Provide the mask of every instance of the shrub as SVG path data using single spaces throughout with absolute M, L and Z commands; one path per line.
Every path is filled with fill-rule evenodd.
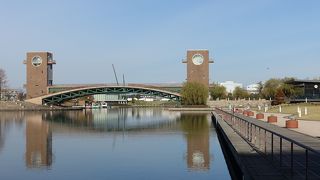
M 227 92 L 225 87 L 217 84 L 214 84 L 210 89 L 210 94 L 212 99 L 215 100 L 219 98 L 219 99 L 223 99 L 227 97 Z
M 204 85 L 200 83 L 196 82 L 188 82 L 183 85 L 181 93 L 182 97 L 182 104 L 187 105 L 206 105 L 208 97 L 209 92 L 207 87 Z

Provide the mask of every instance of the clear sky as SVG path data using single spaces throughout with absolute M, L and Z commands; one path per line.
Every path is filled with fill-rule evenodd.
M 246 84 L 253 83 L 275 77 L 293 76 L 302 79 L 320 77 L 320 0 L 182 0 L 51 0 L 0 0 L 0 67 L 6 70 L 10 87 L 21 87 L 25 82 L 25 66 L 21 63 L 25 58 L 27 51 L 52 51 L 57 64 L 54 69 L 54 84 L 83 83 L 111 83 L 115 82 L 111 64 L 115 64 L 118 76 L 125 74 L 127 82 L 147 83 L 168 82 L 183 82 L 186 77 L 186 65 L 180 62 L 185 58 L 187 49 L 208 49 L 215 62 L 211 67 L 210 81 L 219 82 L 230 80 Z

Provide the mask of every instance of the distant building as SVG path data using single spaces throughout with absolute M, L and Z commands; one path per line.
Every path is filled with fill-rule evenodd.
M 220 85 L 225 87 L 228 94 L 229 93 L 233 93 L 233 92 L 237 86 L 238 87 L 243 88 L 243 84 L 234 82 L 235 81 L 227 81 L 220 83 Z
M 296 102 L 302 102 L 306 101 L 315 102 L 320 102 L 320 80 L 294 80 L 286 83 L 293 85 L 295 88 L 299 88 L 302 90 L 302 94 L 299 95 L 299 96 L 292 99 L 289 101 Z
M 260 85 L 258 84 L 251 84 L 247 86 L 246 89 L 247 90 L 249 94 L 258 94 L 259 93 L 259 89 Z
M 125 96 L 120 94 L 95 94 L 97 95 L 93 95 L 94 101 L 97 102 L 113 102 L 122 103 L 128 101 L 125 98 Z
M 1 95 L 0 99 L 6 101 L 15 101 L 19 99 L 19 96 L 20 90 L 14 89 L 4 89 L 1 91 Z

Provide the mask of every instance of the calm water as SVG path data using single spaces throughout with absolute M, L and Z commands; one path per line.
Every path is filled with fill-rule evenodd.
M 231 179 L 214 129 L 211 124 L 207 114 L 202 114 L 171 112 L 160 109 L 130 108 L 116 108 L 105 110 L 54 112 L 0 112 L 0 179 L 121 179 L 198 179 Z

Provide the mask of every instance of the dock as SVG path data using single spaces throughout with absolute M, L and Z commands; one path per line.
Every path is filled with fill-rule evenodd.
M 320 139 L 313 137 L 271 124 L 246 116 L 221 109 L 216 109 L 213 114 L 213 118 L 218 134 L 225 143 L 229 153 L 232 158 L 241 172 L 241 177 L 236 177 L 240 179 L 320 179 Z

